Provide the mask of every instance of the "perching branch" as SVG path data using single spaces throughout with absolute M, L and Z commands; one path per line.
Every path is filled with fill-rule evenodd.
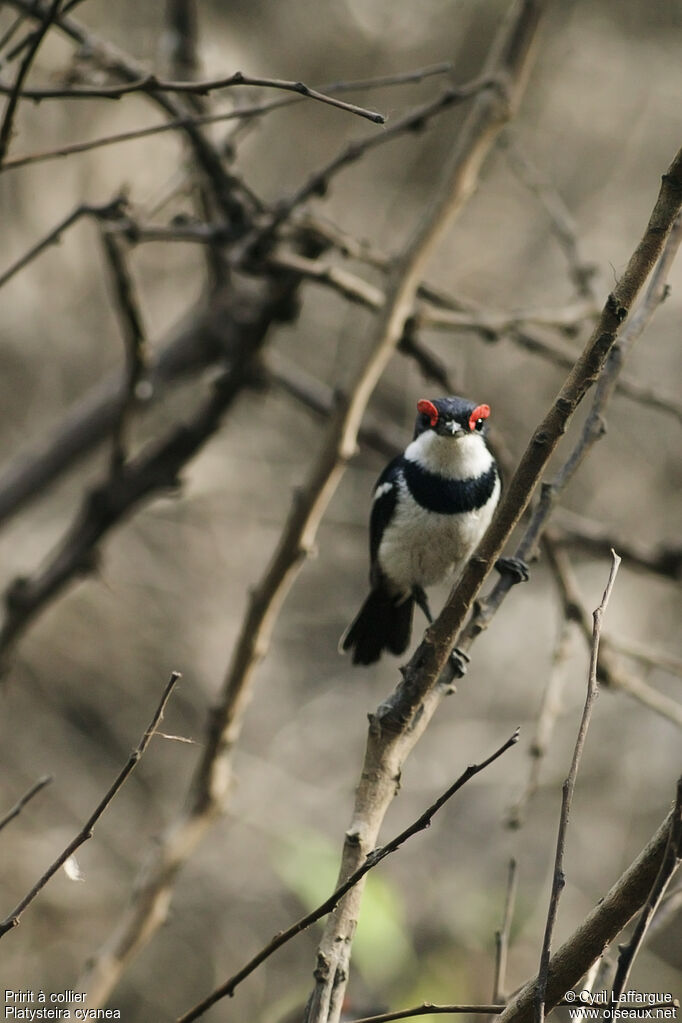
M 399 694 L 397 703 L 391 698 L 371 716 L 365 758 L 357 791 L 352 822 L 346 833 L 339 875 L 340 883 L 354 871 L 374 845 L 385 814 L 396 792 L 396 784 L 407 756 L 427 726 L 436 706 L 420 699 L 414 707 L 406 708 Z M 518 2 L 511 6 L 493 44 L 483 74 L 503 78 L 507 84 L 507 103 L 503 105 L 494 93 L 483 93 L 478 96 L 463 127 L 451 159 L 461 175 L 460 189 L 468 196 L 483 157 L 504 124 L 518 108 L 532 66 L 536 39 L 544 10 L 544 3 Z M 329 918 L 318 951 L 314 988 L 306 1010 L 305 1023 L 338 1023 L 348 977 L 351 946 L 362 898 L 362 886 L 357 886 L 349 892 Z M 409 678 L 404 685 L 410 688 Z
M 539 498 L 515 553 L 516 557 L 528 562 L 534 555 L 541 536 L 562 492 L 594 445 L 604 434 L 604 413 L 617 385 L 625 355 L 641 334 L 665 296 L 666 278 L 682 238 L 682 227 L 678 218 L 682 200 L 682 149 L 663 178 L 661 191 L 643 238 L 628 264 L 625 274 L 609 297 L 585 351 L 576 364 L 546 419 L 536 432 L 510 485 L 478 554 L 471 561 L 461 582 L 466 582 L 466 597 L 458 602 L 456 617 L 459 647 L 466 650 L 476 636 L 487 627 L 512 586 L 511 576 L 503 574 L 485 599 L 479 604 L 467 625 L 462 629 L 467 611 L 466 600 L 473 600 L 480 585 L 476 578 L 487 568 L 476 561 L 485 549 L 494 551 L 490 556 L 494 561 L 511 534 L 515 521 L 509 519 L 504 536 L 496 537 L 504 518 L 513 512 L 514 488 L 523 489 L 527 467 L 535 463 L 531 488 L 523 499 L 523 512 L 568 421 L 567 412 L 572 414 L 589 386 L 597 381 L 591 409 L 575 445 L 551 482 L 543 484 Z M 650 280 L 641 303 L 629 319 L 628 312 L 650 275 Z M 595 359 L 601 368 L 595 372 L 588 364 Z M 548 450 L 545 439 L 549 426 L 551 436 Z
M 374 850 L 368 854 L 363 865 L 334 890 L 331 896 L 315 909 L 285 930 L 281 932 L 240 970 L 188 1012 L 178 1019 L 177 1023 L 188 1023 L 201 1017 L 212 1005 L 226 997 L 231 997 L 239 984 L 276 951 L 293 938 L 334 909 L 341 898 L 381 861 L 396 851 L 410 838 L 429 827 L 435 814 L 444 806 L 446 802 L 470 780 L 495 761 L 518 741 L 519 728 L 494 753 L 479 764 L 470 765 L 450 787 L 410 825 L 385 845 Z
M 162 719 L 167 703 L 176 684 L 181 676 L 178 672 L 173 672 L 150 723 L 140 742 L 107 792 L 85 823 L 83 827 L 15 908 L 0 924 L 0 938 L 19 924 L 21 916 L 53 876 L 75 852 L 78 848 L 91 838 L 96 824 L 111 803 L 135 768 L 149 745 L 158 725 Z

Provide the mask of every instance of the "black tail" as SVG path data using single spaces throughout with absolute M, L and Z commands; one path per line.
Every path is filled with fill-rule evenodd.
M 414 601 L 411 596 L 398 604 L 382 589 L 376 589 L 371 591 L 358 614 L 340 640 L 340 650 L 344 651 L 352 649 L 352 660 L 354 664 L 368 665 L 378 661 L 383 651 L 387 650 L 396 655 L 402 654 L 407 648 L 411 633 Z

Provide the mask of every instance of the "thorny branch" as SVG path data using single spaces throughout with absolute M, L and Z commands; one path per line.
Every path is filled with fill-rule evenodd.
M 0 924 L 0 938 L 19 924 L 21 916 L 53 876 L 75 852 L 78 848 L 91 838 L 96 824 L 111 803 L 135 768 L 149 745 L 162 718 L 167 704 L 173 690 L 180 677 L 179 673 L 173 672 L 148 727 L 139 743 L 109 789 L 79 832 L 43 874 L 10 914 Z

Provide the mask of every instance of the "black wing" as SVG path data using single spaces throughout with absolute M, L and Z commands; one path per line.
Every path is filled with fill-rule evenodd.
M 371 511 L 370 522 L 370 557 L 371 567 L 375 565 L 379 548 L 384 532 L 394 513 L 398 498 L 398 488 L 402 470 L 403 457 L 399 456 L 386 467 L 377 481 L 374 490 L 374 498 Z

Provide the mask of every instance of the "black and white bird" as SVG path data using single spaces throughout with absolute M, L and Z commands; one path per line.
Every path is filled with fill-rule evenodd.
M 370 592 L 361 609 L 340 640 L 340 650 L 351 650 L 353 663 L 366 665 L 376 662 L 385 650 L 397 655 L 404 653 L 410 641 L 414 603 L 418 604 L 430 622 L 432 618 L 424 588 L 443 581 L 447 576 L 459 574 L 489 525 L 500 496 L 501 482 L 497 464 L 484 439 L 490 407 L 456 396 L 418 402 L 414 437 L 403 453 L 388 464 L 375 485 L 370 524 Z M 497 566 L 519 573 L 524 578 L 524 569 L 507 561 Z

